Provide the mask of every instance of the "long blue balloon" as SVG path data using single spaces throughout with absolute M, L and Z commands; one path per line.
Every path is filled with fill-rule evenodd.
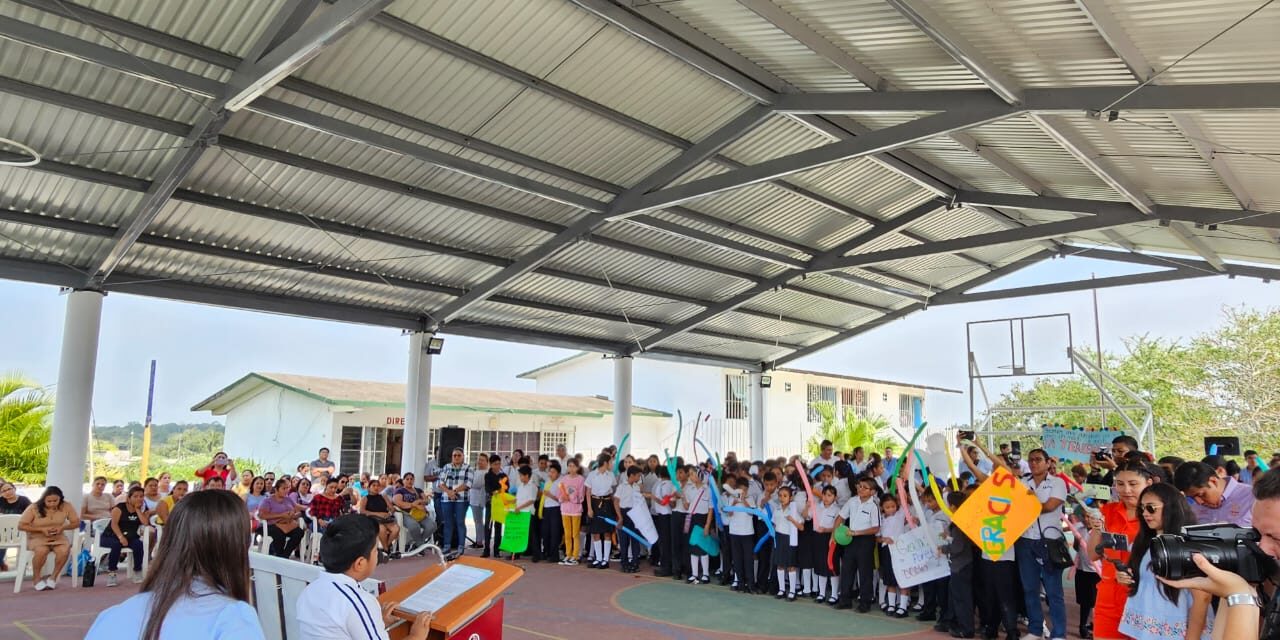
M 717 526 L 723 529 L 724 525 L 718 500 L 719 487 L 712 487 L 712 491 L 710 491 L 712 506 L 712 508 Z
M 647 549 L 651 547 L 651 544 L 642 536 L 636 532 L 620 524 L 616 521 L 607 517 L 600 516 L 600 519 L 611 525 L 616 527 L 620 530 L 634 538 Z

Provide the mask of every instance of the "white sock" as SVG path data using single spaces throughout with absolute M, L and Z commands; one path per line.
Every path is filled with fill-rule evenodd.
M 603 554 L 601 557 L 601 563 L 608 565 L 611 555 L 611 541 L 606 540 L 602 540 Z
M 592 562 L 599 562 L 603 542 L 597 539 L 592 541 L 592 548 L 591 546 L 592 554 Z
M 838 577 L 832 575 L 829 580 L 830 597 L 836 597 L 838 590 Z
M 826 598 L 826 584 L 827 584 L 825 579 L 819 579 L 817 585 L 817 592 L 820 598 Z
M 690 554 L 690 573 L 691 577 L 697 577 L 699 565 L 698 556 Z
M 709 576 L 709 556 L 703 555 L 705 556 L 700 556 L 701 572 L 701 576 Z
M 799 588 L 799 586 L 797 578 L 799 573 L 794 569 L 788 571 L 791 582 L 791 588 L 789 593 L 794 595 Z
M 779 593 L 785 593 L 787 589 L 786 571 L 783 569 L 778 569 L 777 573 L 779 589 Z
M 813 571 L 807 568 L 802 570 L 802 578 L 804 587 L 803 591 L 808 592 L 816 590 L 813 585 Z

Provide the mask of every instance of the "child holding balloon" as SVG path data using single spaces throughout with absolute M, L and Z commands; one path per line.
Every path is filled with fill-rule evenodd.
M 792 487 L 783 485 L 778 491 L 780 508 L 774 512 L 774 526 L 776 534 L 774 557 L 774 563 L 777 573 L 779 589 L 775 597 L 779 599 L 785 598 L 790 602 L 794 602 L 799 589 L 797 563 L 799 532 L 803 529 L 804 523 L 797 504 L 794 500 Z
M 894 571 L 890 549 L 895 537 L 907 532 L 906 511 L 901 509 L 897 497 L 891 494 L 887 494 L 881 498 L 881 507 L 883 514 L 880 530 L 877 540 L 879 544 L 878 553 L 881 580 L 886 586 L 886 600 L 880 604 L 886 614 L 892 617 L 905 618 L 911 601 L 911 589 L 899 587 Z
M 815 603 L 826 602 L 832 605 L 837 604 L 837 579 L 833 571 L 834 557 L 832 553 L 831 538 L 840 510 L 838 503 L 838 492 L 835 486 L 829 485 L 822 489 L 820 503 L 817 509 L 817 518 L 813 521 L 814 532 L 810 543 L 813 547 L 813 556 L 817 558 L 815 569 L 817 585 Z

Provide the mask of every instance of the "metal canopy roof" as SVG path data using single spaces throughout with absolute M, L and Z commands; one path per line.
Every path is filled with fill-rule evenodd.
M 0 166 L 0 277 L 316 317 L 759 370 L 780 365 L 928 306 L 1204 276 L 1279 277 L 1280 221 L 1280 4 L 1258 11 L 1256 0 L 1173 6 L 1141 0 L 1031 0 L 995 4 L 970 0 L 468 0 L 225 0 L 7 0 L 0 4 L 0 136 L 34 147 L 45 159 L 32 167 Z M 969 291 L 1043 259 L 1078 254 L 1162 269 L 1137 275 L 980 293 Z M 0 160 L 18 160 L 22 153 L 0 145 Z

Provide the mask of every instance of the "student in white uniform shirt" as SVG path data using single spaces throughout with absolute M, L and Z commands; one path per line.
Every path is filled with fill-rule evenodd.
M 329 525 L 321 542 L 320 557 L 326 571 L 304 589 L 298 600 L 298 620 L 302 636 L 311 640 L 389 640 L 385 625 L 395 622 L 391 613 L 398 602 L 380 605 L 376 597 L 359 586 L 361 582 L 371 576 L 378 563 L 377 550 L 378 524 L 367 516 L 352 514 L 336 519 Z M 421 612 L 416 618 L 407 637 L 411 640 L 427 640 L 433 612 Z
M 820 554 L 820 558 L 815 570 L 817 585 L 815 603 L 825 602 L 834 606 L 837 602 L 838 578 L 827 564 L 831 536 L 841 509 L 838 499 L 837 486 L 828 486 L 822 490 L 822 497 L 817 509 L 817 518 L 814 522 L 814 534 L 811 543 Z M 837 483 L 848 486 L 841 478 Z
M 653 574 L 658 577 L 669 577 L 673 575 L 674 569 L 675 550 L 673 543 L 671 527 L 672 515 L 672 504 L 675 498 L 675 490 L 667 468 L 661 465 L 654 471 L 658 479 L 650 495 L 650 508 L 659 537 L 657 548 L 657 554 L 659 558 L 659 565 Z
M 731 550 L 730 554 L 733 564 L 733 590 L 749 594 L 755 592 L 754 559 L 755 531 L 753 514 L 745 512 L 733 511 L 726 514 Z M 722 506 L 733 506 L 745 508 L 755 508 L 757 504 L 752 498 L 746 488 L 748 481 L 742 478 L 731 475 L 725 478 L 727 500 L 728 504 Z
M 846 503 L 839 513 L 835 528 L 846 523 L 853 536 L 852 542 L 844 547 L 840 575 L 840 590 L 836 609 L 851 609 L 855 591 L 860 599 L 857 609 L 861 614 L 869 611 L 874 597 L 872 582 L 874 567 L 875 539 L 879 532 L 881 520 L 879 506 L 876 501 L 877 487 L 876 482 L 869 478 L 861 478 L 856 485 L 857 496 Z M 854 589 L 855 576 L 858 580 L 858 588 Z

